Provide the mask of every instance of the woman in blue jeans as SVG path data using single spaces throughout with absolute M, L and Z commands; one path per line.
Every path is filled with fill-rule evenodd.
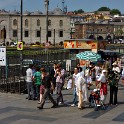
M 78 72 L 78 67 L 74 68 L 73 80 L 72 78 L 73 82 L 73 104 L 70 106 L 76 106 L 77 102 L 77 92 L 76 87 L 77 77 L 79 73 Z

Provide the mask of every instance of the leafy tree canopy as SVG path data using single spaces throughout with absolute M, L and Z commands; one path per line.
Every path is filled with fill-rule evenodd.
M 121 15 L 121 12 L 117 9 L 112 9 L 112 10 L 108 7 L 102 6 L 104 7 L 101 7 L 97 10 L 94 12 L 97 13 L 99 11 L 110 11 L 110 14 L 113 15 L 117 15 L 117 14 Z M 81 9 L 77 10 L 75 10 L 74 13 L 77 14 L 84 13 L 85 11 Z
M 98 11 L 110 11 L 110 8 L 106 7 L 102 7 L 97 10 Z
M 75 10 L 74 13 L 76 14 L 80 13 L 78 14 L 83 13 L 85 12 L 81 9 L 77 10 Z
M 110 12 L 111 15 L 117 15 L 117 14 L 121 15 L 121 12 L 117 9 L 112 9 Z

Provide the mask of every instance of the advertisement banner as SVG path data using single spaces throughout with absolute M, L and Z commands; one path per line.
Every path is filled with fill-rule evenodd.
M 64 49 L 89 49 L 89 50 L 93 49 L 97 49 L 97 41 L 94 41 L 90 40 L 92 41 L 88 40 L 90 41 L 80 40 L 66 40 L 64 43 Z
M 95 41 L 76 41 L 76 48 L 89 49 L 97 49 L 97 42 Z
M 75 41 L 71 41 L 70 39 L 70 41 L 68 40 L 64 42 L 64 49 L 71 49 L 75 48 Z

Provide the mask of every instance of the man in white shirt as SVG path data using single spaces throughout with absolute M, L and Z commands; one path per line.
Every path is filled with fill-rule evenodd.
M 35 100 L 34 89 L 32 78 L 33 74 L 32 67 L 34 66 L 32 65 L 33 64 L 29 65 L 29 67 L 26 71 L 26 80 L 28 93 L 28 100 L 32 100 L 31 99 Z M 32 95 L 32 96 L 31 97 L 31 95 Z

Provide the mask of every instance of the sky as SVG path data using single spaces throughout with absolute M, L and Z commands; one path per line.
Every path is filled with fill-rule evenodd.
M 92 12 L 97 10 L 101 7 L 106 6 L 104 7 L 109 7 L 111 9 L 116 9 L 120 10 L 123 15 L 124 13 L 124 0 L 65 0 L 65 5 L 67 5 L 67 9 L 68 11 L 72 11 L 80 9 L 84 10 L 86 12 Z M 23 9 L 24 11 L 27 10 L 32 12 L 35 11 L 39 10 L 43 12 L 45 11 L 44 2 L 44 0 L 23 0 Z M 0 9 L 11 10 L 11 11 L 14 10 L 20 10 L 20 1 L 22 0 L 0 0 Z M 49 10 L 53 10 L 54 8 L 58 7 L 62 9 L 62 0 L 49 0 Z

